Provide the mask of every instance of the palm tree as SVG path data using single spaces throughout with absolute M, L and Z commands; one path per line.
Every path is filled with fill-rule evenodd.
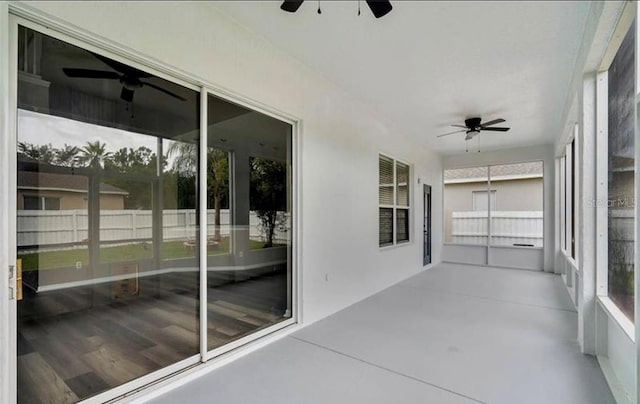
M 220 241 L 221 237 L 220 230 L 220 224 L 221 220 L 220 216 L 222 197 L 228 181 L 228 155 L 226 151 L 214 148 L 209 148 L 207 152 L 208 163 L 207 182 L 207 187 L 208 195 L 213 195 L 214 205 L 214 241 Z M 175 157 L 173 164 L 173 168 L 177 173 L 192 175 L 197 171 L 198 157 L 197 153 L 198 149 L 197 145 L 189 143 L 174 141 L 170 145 L 168 149 L 168 156 Z
M 43 163 L 51 164 L 54 160 L 55 155 L 55 151 L 51 144 L 38 145 L 25 142 L 18 142 L 18 154 Z
M 220 241 L 221 237 L 220 232 L 220 215 L 222 195 L 228 180 L 228 154 L 224 151 L 220 149 L 209 148 L 207 155 L 208 159 L 208 184 L 207 189 L 213 194 L 214 200 L 215 223 L 214 228 L 214 241 Z
M 101 143 L 99 140 L 94 142 L 87 142 L 87 145 L 82 148 L 81 153 L 80 161 L 87 164 L 89 167 L 96 168 L 103 168 L 105 163 L 110 157 L 112 153 L 106 151 L 106 143 Z
M 78 154 L 80 151 L 79 147 L 68 145 L 65 143 L 63 147 L 59 149 L 56 149 L 56 154 L 55 161 L 57 165 L 69 167 L 73 167 L 76 163 L 78 159 Z

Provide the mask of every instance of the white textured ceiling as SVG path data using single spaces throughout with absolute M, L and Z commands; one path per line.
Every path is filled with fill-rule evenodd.
M 588 2 L 570 1 L 500 1 L 492 2 L 470 1 L 392 1 L 394 11 L 377 21 L 362 1 L 362 16 L 357 17 L 357 1 L 322 1 L 322 15 L 316 13 L 318 2 L 307 0 L 294 15 L 278 9 L 281 2 L 260 1 L 250 2 L 241 1 L 215 2 L 215 7 L 320 73 L 365 102 L 392 127 L 445 154 L 465 152 L 464 133 L 438 139 L 436 135 L 451 131 L 450 124 L 461 124 L 465 117 L 481 116 L 483 121 L 502 117 L 512 129 L 508 132 L 484 132 L 481 136 L 481 149 L 488 150 L 552 142 L 562 125 L 562 113 L 588 10 Z M 478 147 L 475 139 L 468 147 Z

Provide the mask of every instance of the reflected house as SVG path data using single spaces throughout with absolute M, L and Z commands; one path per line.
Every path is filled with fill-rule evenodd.
M 17 181 L 17 210 L 67 210 L 88 209 L 88 184 L 87 177 L 67 174 L 19 171 Z M 100 187 L 100 208 L 106 210 L 120 210 L 125 208 L 125 200 L 130 193 L 115 186 L 102 183 Z

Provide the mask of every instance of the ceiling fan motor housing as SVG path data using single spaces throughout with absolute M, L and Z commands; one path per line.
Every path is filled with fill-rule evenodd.
M 479 127 L 481 123 L 481 118 L 477 117 L 473 117 L 475 118 L 469 118 L 465 120 L 465 126 L 466 126 L 471 130 L 475 129 Z

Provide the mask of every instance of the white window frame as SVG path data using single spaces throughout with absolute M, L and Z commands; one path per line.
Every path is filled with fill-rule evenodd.
M 413 222 L 412 217 L 412 205 L 411 201 L 413 197 L 413 180 L 412 182 L 413 169 L 412 164 L 396 158 L 384 153 L 378 153 L 378 177 L 377 181 L 378 187 L 378 221 L 380 221 L 380 209 L 392 209 L 392 243 L 382 245 L 378 242 L 379 249 L 385 249 L 401 245 L 406 245 L 412 243 L 413 239 L 413 235 L 412 226 Z M 393 204 L 381 204 L 379 201 L 379 189 L 382 184 L 380 184 L 379 165 L 382 158 L 393 161 L 393 184 L 383 184 L 393 187 Z M 408 166 L 408 181 L 407 185 L 408 195 L 408 206 L 398 205 L 398 189 L 399 185 L 397 181 L 397 164 L 399 163 Z M 397 209 L 407 210 L 408 230 L 408 240 L 397 241 Z M 378 240 L 380 235 L 379 225 L 378 227 Z
M 636 93 L 640 90 L 639 80 L 640 58 L 640 10 L 637 6 L 637 2 L 625 2 L 623 10 L 611 36 L 596 77 L 596 134 L 595 138 L 596 182 L 595 209 L 596 225 L 595 234 L 596 264 L 595 268 L 596 276 L 595 350 L 598 361 L 617 402 L 640 402 L 640 387 L 637 382 L 640 371 L 640 271 L 638 267 L 638 257 L 640 257 L 640 230 L 638 224 L 640 213 L 640 203 L 635 204 L 635 265 L 634 269 L 635 275 L 635 323 L 629 319 L 608 295 L 608 132 L 608 73 L 612 63 L 634 19 L 636 23 L 636 39 L 635 56 L 636 70 L 635 75 Z M 635 93 L 635 163 L 636 167 L 635 180 L 635 200 L 640 201 L 640 177 L 637 169 L 640 156 L 640 140 L 638 128 L 638 114 L 640 97 Z M 613 359 L 627 358 L 625 366 Z M 619 342 L 613 347 L 610 342 L 613 338 Z M 629 338 L 623 344 L 619 343 L 621 338 Z
M 635 323 L 628 319 L 622 311 L 608 296 L 608 133 L 608 72 L 627 32 L 637 13 L 635 2 L 630 2 L 625 8 L 619 21 L 607 50 L 603 58 L 596 80 L 596 199 L 595 203 L 596 219 L 596 294 L 599 305 L 630 339 L 635 342 L 639 316 L 638 309 L 638 264 L 635 265 L 635 298 L 636 302 Z M 635 260 L 638 261 L 639 244 L 638 235 L 638 215 L 640 206 L 636 203 L 635 220 L 636 237 L 635 250 Z M 596 339 L 605 340 L 607 332 L 606 327 L 599 325 L 596 330 Z M 638 137 L 636 121 L 635 150 L 635 158 L 637 167 L 640 146 Z M 639 193 L 639 172 L 635 174 L 635 191 L 637 200 Z M 598 356 L 605 355 L 601 346 L 597 351 Z M 636 54 L 636 65 L 640 56 Z M 636 31 L 636 41 L 640 40 Z M 640 22 L 636 20 L 636 29 Z

